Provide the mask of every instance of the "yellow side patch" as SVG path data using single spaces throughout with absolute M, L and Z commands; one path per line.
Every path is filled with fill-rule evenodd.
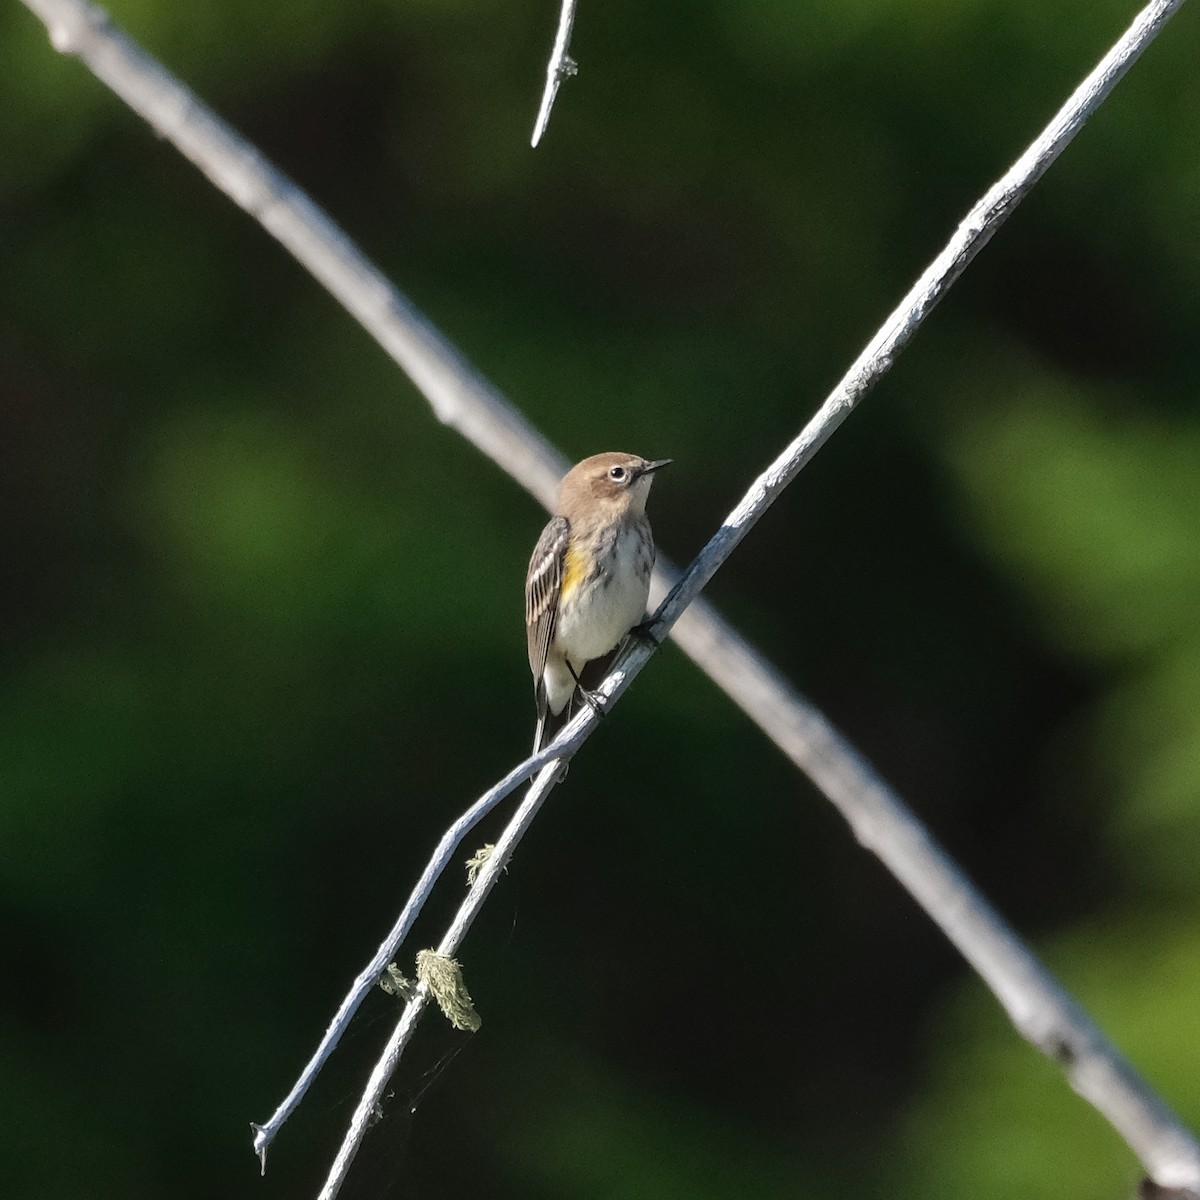
M 569 543 L 564 558 L 564 572 L 560 595 L 562 603 L 566 601 L 570 595 L 582 580 L 585 574 L 585 564 L 584 559 L 573 543 Z

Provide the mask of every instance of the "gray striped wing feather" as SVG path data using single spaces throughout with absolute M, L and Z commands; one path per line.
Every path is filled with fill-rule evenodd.
M 570 525 L 564 517 L 556 517 L 546 525 L 532 554 L 526 585 L 525 606 L 529 662 L 538 694 L 539 710 L 544 703 L 544 694 L 541 686 L 543 673 L 556 627 Z

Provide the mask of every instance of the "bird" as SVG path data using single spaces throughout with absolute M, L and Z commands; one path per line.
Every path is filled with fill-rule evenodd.
M 620 451 L 593 455 L 576 464 L 560 482 L 553 517 L 544 528 L 531 557 L 525 584 L 525 612 L 529 662 L 534 682 L 537 719 L 533 753 L 548 744 L 577 708 L 577 694 L 596 706 L 585 683 L 599 683 L 625 637 L 644 620 L 655 551 L 650 525 L 644 509 L 655 473 L 672 462 L 668 459 L 649 460 Z

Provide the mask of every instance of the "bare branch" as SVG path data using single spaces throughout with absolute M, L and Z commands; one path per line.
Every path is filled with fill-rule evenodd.
M 450 864 L 463 839 L 481 820 L 518 787 L 548 764 L 570 756 L 584 739 L 584 726 L 575 721 L 561 730 L 555 742 L 517 766 L 466 810 L 444 833 L 397 920 L 371 960 L 356 978 L 313 1054 L 290 1092 L 265 1124 L 252 1123 L 255 1152 L 259 1155 L 261 1171 L 265 1175 L 267 1151 L 277 1132 L 297 1106 L 334 1049 L 358 1008 L 394 959 L 438 880 Z
M 305 193 L 112 23 L 106 12 L 85 0 L 20 0 L 47 24 L 55 48 L 79 57 L 92 72 L 288 250 L 349 311 L 416 384 L 440 421 L 455 429 L 549 506 L 566 463 L 564 457 L 478 373 Z
M 332 1200 L 338 1193 L 388 1082 L 429 1000 L 428 987 L 422 982 L 413 999 L 407 1003 L 393 1033 L 371 1073 L 318 1200 Z M 559 764 L 554 762 L 543 768 L 482 867 L 437 950 L 439 955 L 453 956 L 488 895 L 510 858 L 515 847 L 560 776 Z M 593 725 L 596 719 L 589 709 L 585 712 Z M 579 721 L 572 721 L 570 728 L 579 728 Z
M 568 53 L 575 13 L 576 0 L 563 0 L 554 44 L 547 68 L 546 80 L 540 105 L 530 143 L 531 147 L 536 148 L 547 126 L 560 84 L 564 79 L 577 74 L 578 66 Z
M 736 670 L 722 671 L 722 684 L 840 809 L 861 843 L 884 861 L 988 984 L 1023 1037 L 1062 1067 L 1074 1089 L 1097 1108 L 1122 1135 L 1158 1183 L 1193 1188 L 1200 1186 L 1200 1145 L 1002 919 L 902 802 L 826 721 L 791 692 L 775 673 L 743 644 L 729 648 L 743 659 Z M 941 253 L 920 277 L 797 438 L 758 479 L 677 584 L 655 615 L 656 632 L 666 632 L 758 519 L 893 362 L 935 305 L 1097 108 L 1182 0 L 1149 6 L 1011 168 L 970 211 Z M 619 662 L 601 690 L 615 700 L 653 653 L 652 646 L 640 641 Z M 731 689 L 735 675 L 749 686 L 745 693 Z
M 1074 1087 L 1101 1111 L 1125 1138 L 1158 1186 L 1200 1189 L 1200 1147 L 952 863 L 920 824 L 834 729 L 701 601 L 679 616 L 752 525 L 887 369 L 940 298 L 1184 0 L 1153 0 L 1016 165 L 981 200 L 805 428 L 751 488 L 659 610 L 660 629 L 671 628 L 680 644 L 814 781 L 848 818 L 859 840 L 885 862 L 987 981 L 1022 1035 L 1063 1065 Z M 47 23 L 57 48 L 75 54 L 293 253 L 355 315 L 423 391 L 439 419 L 454 427 L 547 503 L 565 462 L 459 355 L 305 195 L 204 107 L 191 93 L 109 24 L 106 15 L 83 0 L 21 0 Z M 649 657 L 650 649 L 639 643 L 606 681 L 605 691 L 617 695 Z M 496 872 L 506 860 L 520 832 L 494 858 Z M 495 879 L 490 859 L 479 878 Z M 546 767 L 535 788 L 555 774 Z
M 681 611 L 761 516 L 889 368 L 935 306 L 1083 126 L 1184 0 L 1152 0 L 1120 39 L 1078 87 L 1034 142 L 970 210 L 944 247 L 881 326 L 809 422 L 761 476 L 692 564 L 666 604 L 663 620 Z

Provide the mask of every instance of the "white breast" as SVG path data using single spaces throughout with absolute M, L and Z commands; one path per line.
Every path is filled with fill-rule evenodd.
M 624 527 L 617 536 L 603 562 L 599 578 L 590 586 L 582 583 L 573 590 L 560 611 L 556 635 L 558 645 L 578 671 L 587 662 L 610 652 L 633 627 L 641 622 L 645 614 L 649 585 L 649 569 L 653 559 L 635 527 Z

